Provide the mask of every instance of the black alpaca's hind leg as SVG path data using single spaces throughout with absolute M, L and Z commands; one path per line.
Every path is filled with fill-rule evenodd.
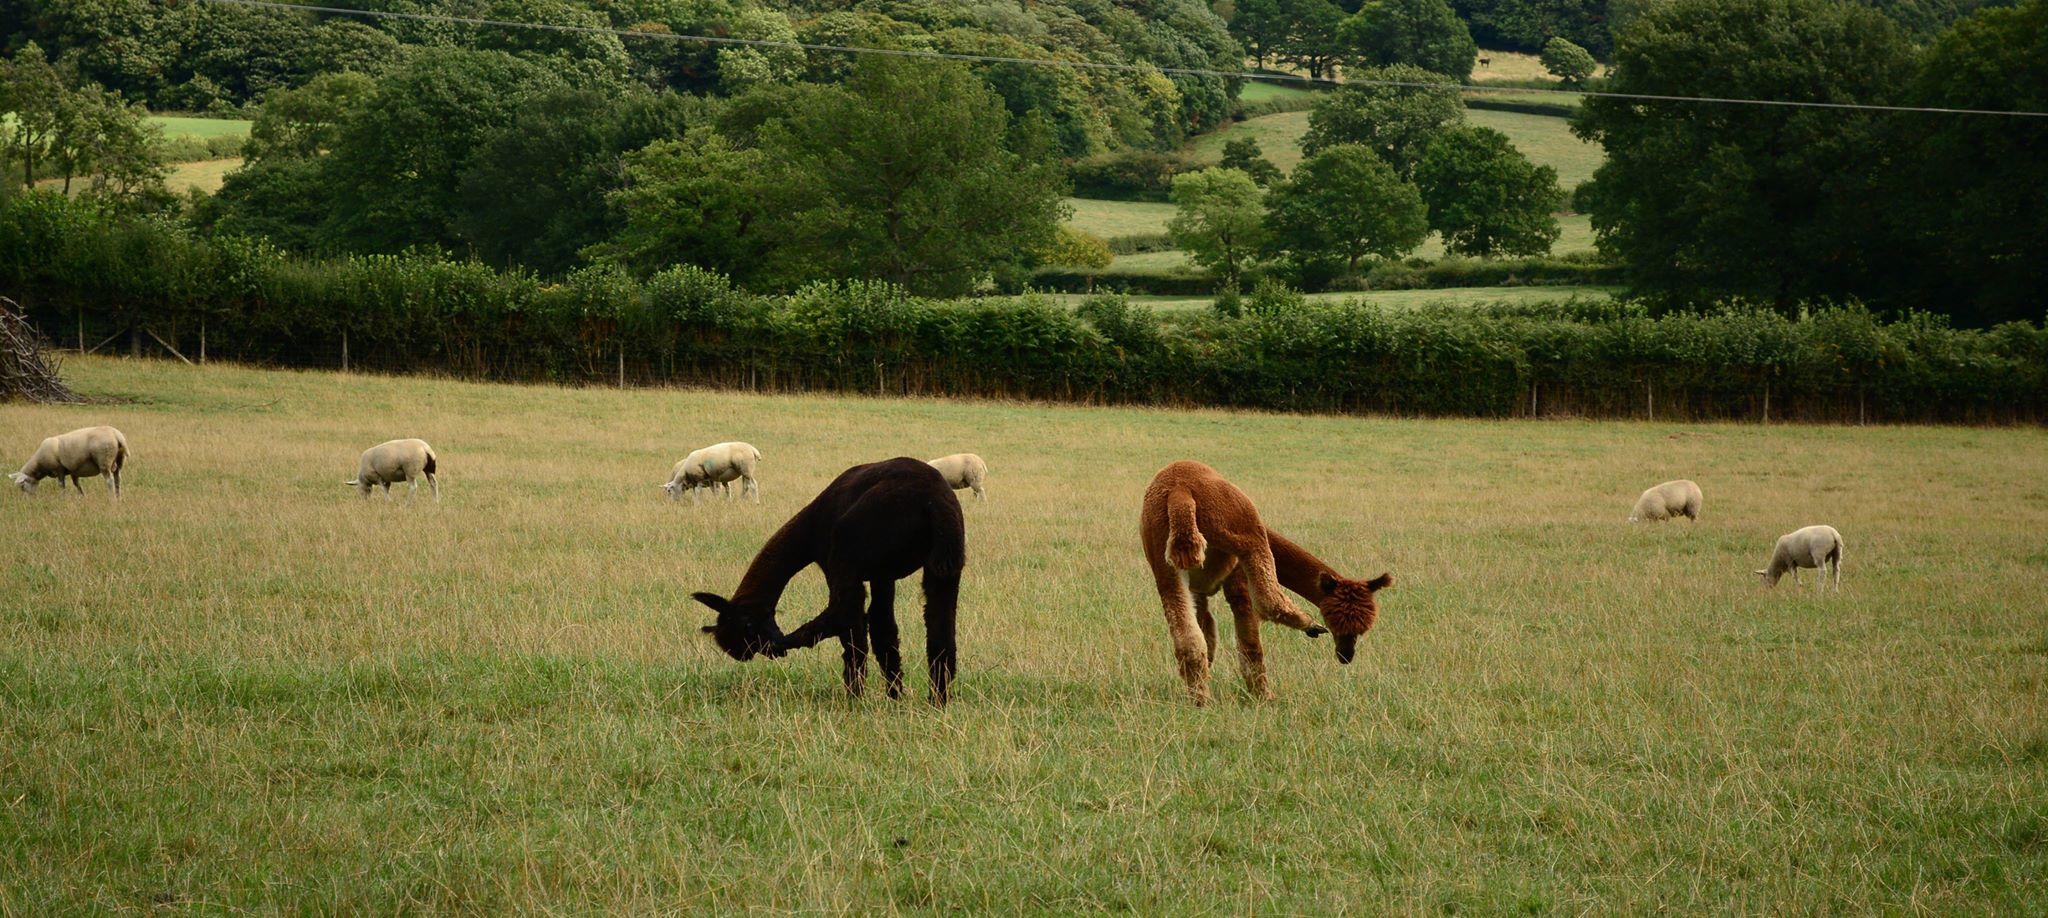
M 875 658 L 885 678 L 888 696 L 893 700 L 902 696 L 903 676 L 898 628 L 893 609 L 894 581 L 880 580 L 870 583 L 870 601 L 867 615 L 869 634 Z
M 929 673 L 932 685 L 931 694 L 932 703 L 943 706 L 950 698 L 950 683 L 956 671 L 957 657 L 955 625 L 959 584 L 958 576 L 928 576 L 924 577 L 926 641 Z
M 848 697 L 856 698 L 863 695 L 869 646 L 868 627 L 864 614 L 863 602 L 866 597 L 863 583 L 855 578 L 833 577 L 829 583 L 830 594 L 826 613 L 840 628 L 837 634 L 842 643 L 842 674 Z

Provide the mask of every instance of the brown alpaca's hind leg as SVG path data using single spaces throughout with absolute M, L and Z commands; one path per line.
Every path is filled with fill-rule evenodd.
M 1203 636 L 1195 617 L 1192 595 L 1183 582 L 1180 573 L 1167 566 L 1163 559 L 1153 559 L 1152 564 L 1156 584 L 1171 637 L 1181 676 L 1191 700 L 1198 706 L 1207 704 L 1210 696 L 1208 685 L 1208 656 Z
M 1298 610 L 1282 590 L 1277 578 L 1277 571 L 1269 541 L 1261 534 L 1257 539 L 1248 539 L 1240 572 L 1246 579 L 1245 585 L 1260 614 L 1267 619 L 1315 635 L 1327 632 L 1312 619 Z
M 1216 633 L 1215 620 L 1210 609 L 1210 595 L 1195 592 L 1192 596 L 1196 620 L 1205 641 L 1208 661 L 1213 668 L 1216 649 Z
M 1248 691 L 1257 700 L 1271 700 L 1275 697 L 1270 687 L 1263 656 L 1263 649 L 1259 631 L 1261 619 L 1250 597 L 1245 570 L 1241 568 L 1225 582 L 1225 595 L 1233 613 L 1240 669 Z

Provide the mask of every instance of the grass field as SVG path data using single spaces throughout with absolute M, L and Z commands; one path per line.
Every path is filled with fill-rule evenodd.
M 253 122 L 244 120 L 154 115 L 149 120 L 162 126 L 167 136 L 190 136 L 204 138 L 223 136 L 248 137 Z
M 1524 155 L 1537 164 L 1557 168 L 1561 186 L 1568 190 L 1590 177 L 1605 156 L 1599 145 L 1583 142 L 1570 133 L 1568 120 L 1559 117 L 1468 108 L 1466 117 L 1471 124 L 1501 130 Z M 1258 140 L 1264 156 L 1284 171 L 1290 171 L 1300 162 L 1300 141 L 1308 129 L 1308 112 L 1289 112 L 1249 119 L 1219 131 L 1199 135 L 1190 142 L 1187 151 L 1199 161 L 1220 161 L 1225 142 L 1247 135 Z
M 1082 913 L 2010 913 L 2048 910 L 2048 614 L 2045 610 L 2048 442 L 2041 431 L 1382 420 L 686 392 L 571 390 L 77 359 L 66 365 L 83 391 L 128 402 L 84 407 L 0 406 L 0 444 L 19 457 L 41 436 L 94 422 L 120 425 L 133 445 L 127 500 L 7 494 L 0 566 L 0 912 Z M 970 537 L 955 704 L 843 699 L 829 649 L 739 665 L 715 653 L 690 590 L 729 590 L 764 537 L 847 464 L 963 449 L 988 458 L 991 500 L 966 508 Z M 1212 708 L 1185 704 L 1134 533 L 1139 493 L 1159 465 L 1189 455 L 1217 465 L 1258 500 L 1266 520 L 1352 575 L 1396 575 L 1356 664 L 1339 667 L 1327 641 L 1266 629 L 1277 702 L 1248 702 L 1231 667 L 1227 619 Z M 764 507 L 670 504 L 655 487 L 683 451 L 730 436 L 762 447 Z M 365 445 L 406 434 L 428 437 L 443 456 L 443 503 L 363 504 L 341 485 Z M 1777 533 L 1825 520 L 1849 546 L 1842 595 L 1759 591 L 1750 574 Z M 1682 474 L 1706 488 L 1702 522 L 1645 527 L 1622 522 L 1638 489 Z M 821 579 L 806 573 L 785 598 L 786 625 L 822 606 Z M 915 660 L 922 630 L 905 586 L 905 644 Z
M 1074 210 L 1068 222 L 1071 226 L 1107 238 L 1122 236 L 1159 234 L 1166 232 L 1166 226 L 1176 211 L 1170 203 L 1113 201 L 1079 198 L 1068 198 L 1064 201 Z
M 1543 286 L 1483 287 L 1320 293 L 1306 294 L 1305 298 L 1312 302 L 1339 302 L 1356 300 L 1390 308 L 1413 308 L 1432 305 L 1469 306 L 1503 303 L 1523 304 L 1560 302 L 1574 299 L 1589 300 L 1606 300 L 1617 294 L 1621 288 L 1589 285 L 1548 285 Z M 1156 295 L 1133 295 L 1128 297 L 1131 302 L 1165 312 L 1197 311 L 1211 309 L 1215 298 Z M 1049 294 L 1056 300 L 1078 305 L 1089 297 L 1085 294 Z
M 226 174 L 241 167 L 243 160 L 238 158 L 207 160 L 172 165 L 166 183 L 173 192 L 182 192 L 191 187 L 211 193 L 217 192 L 222 185 Z
M 1540 55 L 1513 51 L 1486 50 L 1482 49 L 1478 56 L 1488 59 L 1490 63 L 1485 66 L 1475 66 L 1472 75 L 1472 82 L 1543 80 L 1557 81 L 1542 64 Z M 1595 76 L 1605 75 L 1607 69 L 1605 65 L 1598 65 Z
M 1315 91 L 1307 88 L 1268 81 L 1248 80 L 1242 86 L 1239 96 L 1240 101 L 1247 103 L 1257 103 L 1270 101 L 1276 99 L 1304 99 L 1312 97 Z
M 1087 229 L 1093 226 L 1112 226 L 1143 227 L 1158 207 L 1166 209 L 1158 217 L 1157 229 L 1131 228 L 1124 232 L 1165 232 L 1165 221 L 1172 216 L 1172 205 L 1145 204 L 1069 199 L 1077 205 L 1074 223 Z M 1181 249 L 1116 256 L 1104 276 L 1129 275 L 1186 275 L 1199 273 Z M 1559 255 L 1596 250 L 1595 238 L 1588 214 L 1567 214 L 1558 217 L 1560 236 L 1553 244 L 1551 253 Z M 1441 258 L 1445 253 L 1441 238 L 1431 234 L 1410 256 L 1432 259 Z M 1091 231 L 1103 234 L 1098 228 Z M 1079 204 L 1091 205 L 1083 209 Z

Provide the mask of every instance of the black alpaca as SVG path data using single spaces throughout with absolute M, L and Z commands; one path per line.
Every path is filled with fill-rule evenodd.
M 841 639 L 844 682 L 850 696 L 862 694 L 870 639 L 892 699 L 902 695 L 902 664 L 893 605 L 895 582 L 922 568 L 928 657 L 933 703 L 944 705 L 956 666 L 955 626 L 959 581 L 964 565 L 964 521 L 958 500 L 940 473 L 922 460 L 899 458 L 849 468 L 779 529 L 755 556 L 731 599 L 703 591 L 692 596 L 718 613 L 717 624 L 703 627 L 733 659 L 745 661 L 760 653 L 777 658 L 791 648 L 810 647 L 830 636 Z M 819 564 L 830 588 L 827 607 L 819 616 L 785 636 L 775 623 L 776 607 L 789 580 L 811 564 Z M 863 612 L 864 584 L 872 588 L 872 603 Z

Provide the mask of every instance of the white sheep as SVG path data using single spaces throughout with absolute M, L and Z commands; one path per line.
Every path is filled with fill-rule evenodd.
M 1695 522 L 1698 518 L 1702 503 L 1702 494 L 1698 485 L 1690 480 L 1680 479 L 1663 483 L 1642 492 L 1628 518 L 1629 522 L 1661 521 L 1682 515 Z
M 1796 583 L 1800 582 L 1799 568 L 1816 568 L 1819 574 L 1819 589 L 1826 589 L 1828 568 L 1832 564 L 1836 590 L 1840 591 L 1840 571 L 1843 548 L 1842 537 L 1833 527 L 1813 524 L 1782 536 L 1775 543 L 1767 569 L 1755 571 L 1765 586 L 1773 587 L 1788 569 L 1794 573 Z
M 761 452 L 752 445 L 742 442 L 724 442 L 694 451 L 673 466 L 671 481 L 659 486 L 674 500 L 679 500 L 684 491 L 688 491 L 694 504 L 698 499 L 697 489 L 713 489 L 722 485 L 726 498 L 731 499 L 731 481 L 741 479 L 743 496 L 750 496 L 754 503 L 760 503 L 758 483 L 756 478 L 757 464 L 762 458 Z
M 358 489 L 360 495 L 367 500 L 374 487 L 381 485 L 387 500 L 391 499 L 390 488 L 393 483 L 410 482 L 407 498 L 409 503 L 416 494 L 420 478 L 424 477 L 429 484 L 435 501 L 439 501 L 436 454 L 425 441 L 413 438 L 388 441 L 371 448 L 361 455 L 357 477 L 343 484 Z
M 110 495 L 117 500 L 121 493 L 121 474 L 129 453 L 127 442 L 121 432 L 111 426 L 96 426 L 76 430 L 44 439 L 24 467 L 8 476 L 25 493 L 33 493 L 42 478 L 57 478 L 62 489 L 66 477 L 82 496 L 83 490 L 79 479 L 105 474 Z
M 959 453 L 931 460 L 927 462 L 940 472 L 950 486 L 955 490 L 971 488 L 977 501 L 985 498 L 984 483 L 988 468 L 982 457 L 972 453 Z

